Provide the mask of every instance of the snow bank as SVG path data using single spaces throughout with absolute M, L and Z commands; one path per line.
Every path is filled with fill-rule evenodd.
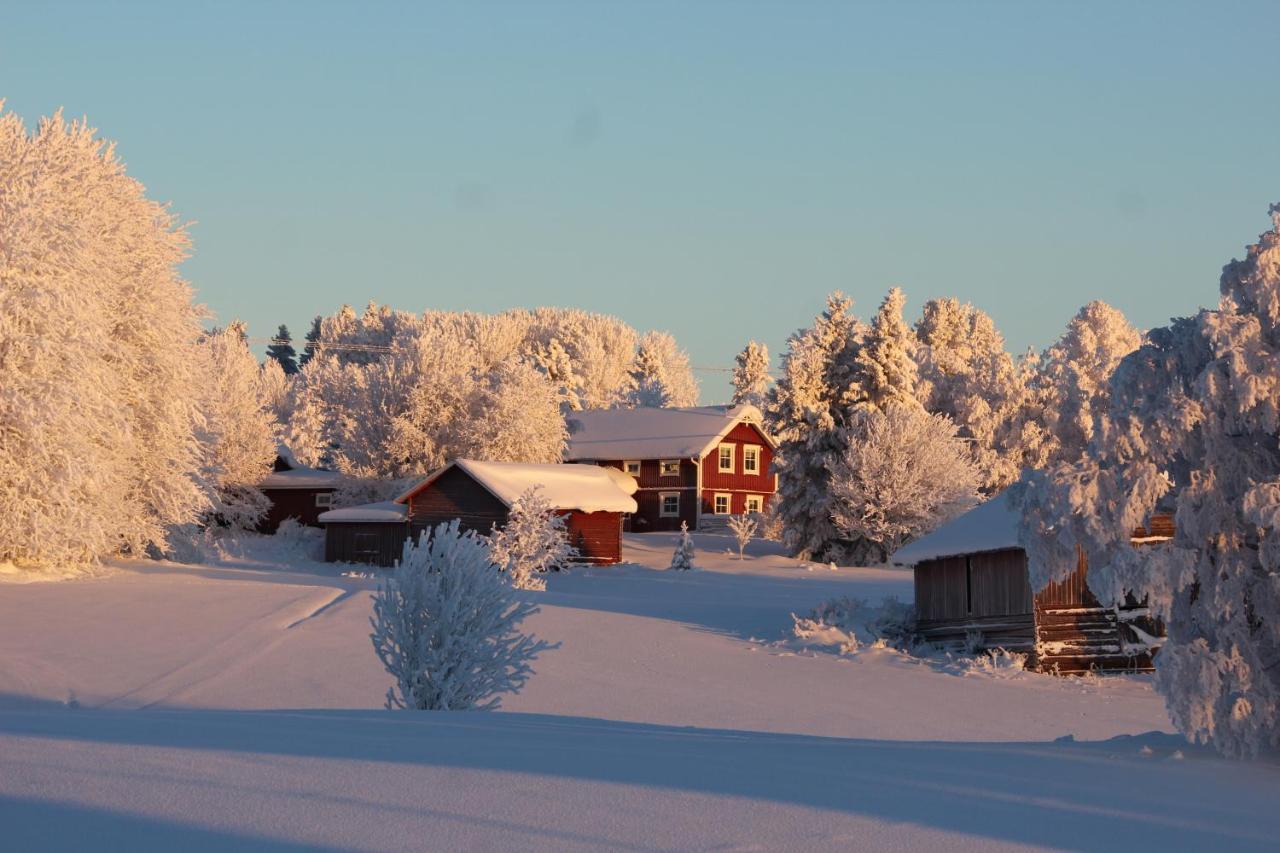
M 319 514 L 318 519 L 321 523 L 342 522 L 404 522 L 408 516 L 408 509 L 406 505 L 390 501 L 385 501 L 331 510 Z
M 567 461 L 666 459 L 701 458 L 735 426 L 743 420 L 759 425 L 762 420 L 761 412 L 753 406 L 745 404 L 734 407 L 719 406 L 672 408 L 600 409 L 575 412 L 568 416 L 569 442 L 565 457 Z
M 636 489 L 633 479 L 624 490 L 622 481 L 605 469 L 595 465 L 488 462 L 460 459 L 410 489 L 396 499 L 396 503 L 402 503 L 454 466 L 463 470 L 509 507 L 528 489 L 538 487 L 553 508 L 559 510 L 577 510 L 588 513 L 602 511 L 634 513 L 638 506 L 630 494 Z
M 1017 534 L 1018 514 L 1012 507 L 1005 491 L 925 536 L 901 548 L 893 554 L 892 560 L 896 565 L 912 566 L 924 561 L 959 555 L 987 552 L 1021 547 Z

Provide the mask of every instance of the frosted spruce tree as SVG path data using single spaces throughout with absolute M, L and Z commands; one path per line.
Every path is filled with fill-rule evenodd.
M 681 533 L 676 545 L 669 568 L 673 570 L 687 571 L 695 568 L 694 564 L 695 548 L 691 535 L 688 530 L 687 523 L 682 521 L 681 526 Z
M 851 313 L 852 301 L 837 291 L 828 297 L 826 308 L 809 329 L 803 329 L 790 336 L 779 379 L 768 396 L 767 425 L 778 445 L 774 463 L 778 473 L 777 517 L 781 523 L 783 543 L 793 555 L 815 559 L 839 559 L 839 535 L 832 520 L 833 508 L 829 484 L 829 471 L 846 449 L 845 430 L 853 404 L 861 397 L 854 361 L 865 329 Z
M 113 148 L 83 122 L 65 123 L 60 113 L 41 122 L 33 134 L 0 104 L 0 507 L 0 561 L 26 566 L 88 563 L 118 552 L 141 553 L 149 544 L 165 548 L 170 526 L 193 522 L 207 506 L 197 433 L 201 376 L 193 352 L 201 329 L 189 287 L 176 270 L 188 251 L 188 237 L 165 207 L 145 197 L 143 185 L 128 177 Z
M 1071 321 L 1062 337 L 1044 353 L 1039 365 L 1038 383 L 1043 389 L 1043 405 L 1046 427 L 1050 436 L 1049 458 L 1054 460 L 1073 459 L 1085 450 L 1092 438 L 1097 417 L 1108 409 L 1110 397 L 1109 380 L 1121 360 L 1140 346 L 1141 336 L 1120 311 L 1100 301 L 1093 301 L 1083 307 Z
M 735 365 L 732 376 L 732 382 L 734 390 L 731 401 L 733 405 L 748 404 L 764 410 L 768 390 L 771 382 L 768 347 L 753 340 L 735 357 Z
M 857 408 L 884 410 L 892 405 L 919 406 L 917 395 L 918 374 L 914 356 L 916 340 L 903 318 L 905 295 L 896 287 L 889 290 L 853 359 L 858 382 Z
M 244 530 L 253 529 L 269 507 L 269 501 L 257 486 L 270 471 L 277 447 L 275 419 L 262 396 L 262 374 L 260 366 L 245 342 L 245 329 L 242 323 L 234 322 L 225 329 L 211 331 L 202 337 L 198 351 L 202 364 L 202 379 L 198 386 L 203 393 L 201 404 L 204 422 L 200 431 L 204 455 L 203 475 L 210 492 L 209 522 Z
M 917 405 L 891 404 L 885 410 L 865 409 L 853 415 L 848 448 L 832 469 L 830 488 L 835 499 L 834 520 L 840 533 L 850 544 L 850 558 L 856 562 L 884 562 L 900 547 L 977 504 L 980 473 L 971 459 L 966 443 L 958 437 L 954 423 L 944 416 L 929 414 Z
M 579 556 L 577 549 L 570 544 L 566 523 L 568 519 L 552 507 L 539 486 L 523 493 L 513 504 L 506 524 L 501 528 L 495 528 L 489 535 L 490 556 L 493 562 L 506 572 L 513 586 L 519 589 L 534 590 L 545 589 L 544 573 L 564 567 Z
M 1110 400 L 1106 413 L 1096 412 L 1087 452 L 1074 460 L 1060 461 L 1031 479 L 1022 492 L 1022 538 L 1029 554 L 1033 587 L 1066 577 L 1075 566 L 1075 547 L 1080 546 L 1089 558 L 1089 586 L 1104 603 L 1118 602 L 1129 591 L 1147 600 L 1154 614 L 1165 622 L 1169 637 L 1156 658 L 1156 686 L 1165 698 L 1173 722 L 1191 740 L 1211 743 L 1227 755 L 1246 756 L 1280 745 L 1280 495 L 1280 225 L 1280 207 L 1272 207 L 1276 226 L 1222 271 L 1219 307 L 1149 332 L 1145 344 L 1121 360 L 1109 382 Z M 1128 533 L 1159 511 L 1173 511 L 1177 533 L 1169 543 L 1133 546 Z
M 666 332 L 650 332 L 641 337 L 632 373 L 635 389 L 632 395 L 632 405 L 651 407 L 681 407 L 697 405 L 699 388 L 690 368 L 687 354 L 681 350 L 673 337 Z
M 981 474 L 981 487 L 984 494 L 996 494 L 1015 481 L 1024 467 L 1040 464 L 1039 449 L 1045 442 L 1047 432 L 1042 426 L 1042 408 L 1031 395 L 1028 378 L 1034 375 L 1034 364 L 1020 366 L 1007 351 L 1004 340 L 988 314 L 952 298 L 928 300 L 915 327 L 919 376 L 918 396 L 928 412 L 952 418 L 958 429 L 958 434 L 968 442 L 970 453 Z
M 499 708 L 502 694 L 518 692 L 532 674 L 532 663 L 540 653 L 556 647 L 520 631 L 521 623 L 539 608 L 519 598 L 503 573 L 491 561 L 487 544 L 472 532 L 460 533 L 456 520 L 424 532 L 417 543 L 407 542 L 393 575 L 380 585 L 374 596 L 371 638 L 376 654 L 396 683 L 387 693 L 387 707 L 426 710 L 487 710 Z

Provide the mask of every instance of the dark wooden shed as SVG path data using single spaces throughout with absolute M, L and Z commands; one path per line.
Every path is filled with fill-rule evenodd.
M 913 566 L 918 637 L 945 648 L 977 650 L 1000 648 L 1027 653 L 1036 669 L 1067 674 L 1089 671 L 1137 671 L 1151 669 L 1153 651 L 1149 638 L 1163 633 L 1141 604 L 1131 599 L 1118 606 L 1103 606 L 1089 590 L 1087 582 L 1088 562 L 1081 552 L 1074 574 L 1037 592 L 1030 586 L 1027 556 L 1017 541 L 1016 517 L 1003 494 L 894 554 L 895 563 Z M 1172 518 L 1156 515 L 1149 528 L 1132 532 L 1136 543 L 1161 541 L 1172 536 Z
M 622 513 L 634 511 L 635 503 L 626 489 L 635 482 L 620 472 L 590 465 L 505 463 L 458 460 L 423 480 L 393 501 L 325 512 L 319 519 L 326 526 L 326 560 L 393 566 L 401 556 L 406 537 L 416 540 L 423 532 L 439 524 L 457 520 L 461 529 L 484 534 L 507 523 L 511 505 L 530 487 L 540 486 L 553 508 L 566 517 L 566 529 L 583 562 L 610 565 L 621 561 Z
M 341 475 L 337 472 L 300 465 L 286 447 L 281 446 L 270 474 L 259 483 L 259 488 L 270 502 L 270 507 L 258 526 L 261 532 L 273 534 L 282 522 L 291 518 L 309 526 L 320 526 L 319 516 L 331 507 L 333 495 L 340 483 Z

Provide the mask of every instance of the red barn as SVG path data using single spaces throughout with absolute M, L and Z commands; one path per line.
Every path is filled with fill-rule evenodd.
M 752 405 L 678 408 L 653 408 L 590 410 L 570 413 L 566 419 L 570 435 L 565 461 L 591 463 L 625 471 L 637 480 L 636 510 L 629 522 L 631 531 L 678 530 L 682 521 L 697 530 L 704 518 L 762 512 L 776 493 L 776 476 L 770 472 L 776 443 L 763 429 L 761 412 Z
M 458 518 L 461 529 L 487 533 L 496 524 L 499 528 L 506 523 L 511 506 L 528 488 L 539 487 L 551 506 L 566 517 L 570 541 L 578 550 L 582 561 L 609 565 L 620 561 L 622 516 L 636 511 L 636 501 L 630 496 L 635 484 L 627 477 L 590 465 L 489 462 L 457 460 L 406 491 L 395 502 L 407 506 L 408 527 L 415 540 L 421 530 Z
M 259 488 L 270 502 L 270 507 L 259 525 L 259 531 L 272 534 L 285 519 L 292 518 L 305 525 L 320 526 L 319 515 L 331 508 L 333 496 L 342 479 L 338 472 L 307 467 L 298 463 L 287 447 L 281 445 L 271 473 L 259 483 Z

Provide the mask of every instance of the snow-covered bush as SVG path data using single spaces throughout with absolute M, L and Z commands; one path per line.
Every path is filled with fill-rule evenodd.
M 735 365 L 732 376 L 733 394 L 731 401 L 733 405 L 746 404 L 753 405 L 763 410 L 766 404 L 767 392 L 772 380 L 770 374 L 769 354 L 767 346 L 753 340 L 735 357 Z
M 504 693 L 518 692 L 533 672 L 531 664 L 539 654 L 555 647 L 519 630 L 523 620 L 539 610 L 535 605 L 521 600 L 503 573 L 490 560 L 487 544 L 472 532 L 460 533 L 456 519 L 424 533 L 416 544 L 408 541 L 393 575 L 382 584 L 374 596 L 371 639 L 379 658 L 396 683 L 387 693 L 387 706 L 425 710 L 497 709 Z
M 875 606 L 860 598 L 844 597 L 827 601 L 815 607 L 807 617 L 798 617 L 793 614 L 793 634 L 798 639 L 812 644 L 835 647 L 843 654 L 855 653 L 864 645 L 907 649 L 912 641 L 915 619 L 914 608 L 899 601 L 896 597 L 890 596 Z
M 553 508 L 538 486 L 526 491 L 513 503 L 505 527 L 493 529 L 489 536 L 490 555 L 493 562 L 507 572 L 511 582 L 516 588 L 531 590 L 545 589 L 545 580 L 540 576 L 547 571 L 565 566 L 578 556 L 577 549 L 570 544 L 566 524 L 568 519 Z
M 758 526 L 757 520 L 746 515 L 746 514 L 731 516 L 727 523 L 730 530 L 734 535 L 739 551 L 739 560 L 744 559 L 746 546 L 756 533 Z
M 188 251 L 188 236 L 166 207 L 146 198 L 143 186 L 127 175 L 113 148 L 83 122 L 65 123 L 60 113 L 42 121 L 34 134 L 0 104 L 0 508 L 0 561 L 23 565 L 83 564 L 120 551 L 142 553 L 149 544 L 164 548 L 170 527 L 194 521 L 209 503 L 201 474 L 201 448 L 196 432 L 201 381 L 194 352 L 200 326 L 189 286 L 177 272 Z
M 695 550 L 692 538 L 687 527 L 687 523 L 682 521 L 681 526 L 681 534 L 673 554 L 670 566 L 671 570 L 690 570 L 695 568 L 693 561 L 695 554 Z
M 1156 660 L 1156 686 L 1164 696 L 1172 720 L 1190 740 L 1212 743 L 1227 755 L 1251 755 L 1280 743 L 1280 512 L 1280 452 L 1275 441 L 1280 428 L 1280 208 L 1271 208 L 1276 225 L 1248 249 L 1247 257 L 1223 267 L 1219 307 L 1149 332 L 1145 343 L 1119 363 L 1109 382 L 1110 404 L 1104 416 L 1096 418 L 1087 452 L 1030 478 L 1020 495 L 1023 512 L 1021 538 L 1029 553 L 1033 588 L 1066 577 L 1076 567 L 1075 548 L 1082 547 L 1089 561 L 1088 585 L 1104 604 L 1120 602 L 1127 591 L 1146 599 L 1153 615 L 1163 620 L 1169 635 Z M 1129 531 L 1146 523 L 1155 511 L 1174 511 L 1176 532 L 1172 542 L 1132 546 Z
M 851 542 L 854 559 L 882 562 L 901 546 L 976 504 L 979 474 L 963 441 L 957 437 L 955 425 L 947 418 L 925 412 L 917 405 L 892 404 L 884 411 L 870 409 L 855 414 L 849 427 L 848 447 L 832 467 L 830 483 L 833 519 L 842 536 Z

